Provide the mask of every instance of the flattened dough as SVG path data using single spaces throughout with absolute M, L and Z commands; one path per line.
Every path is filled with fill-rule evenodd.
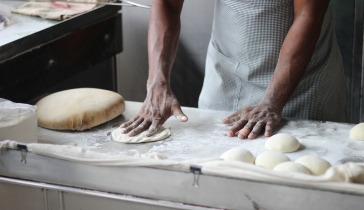
M 229 161 L 241 161 L 247 163 L 254 164 L 255 161 L 255 157 L 254 156 L 250 151 L 240 147 L 237 147 L 230 149 L 223 153 L 220 157 L 221 159 Z
M 125 110 L 125 105 L 123 97 L 117 93 L 112 91 L 94 88 L 78 88 L 76 89 L 70 89 L 54 93 L 43 98 L 37 102 L 38 125 L 45 128 L 59 130 L 77 130 L 79 131 L 86 130 L 106 122 L 120 115 Z
M 283 133 L 279 133 L 270 137 L 266 142 L 265 147 L 267 150 L 285 152 L 293 152 L 298 150 L 300 146 L 300 144 L 298 140 L 294 137 L 288 134 Z
M 350 137 L 353 139 L 364 141 L 364 123 L 360 123 L 356 125 L 352 128 L 351 127 L 350 133 Z
M 135 136 L 131 137 L 126 134 L 122 134 L 121 132 L 121 128 L 120 127 L 116 129 L 111 133 L 111 138 L 115 141 L 116 141 L 129 144 L 142 143 L 158 141 L 168 138 L 171 134 L 170 129 L 162 127 L 160 129 L 157 133 L 152 136 L 148 137 L 144 136 L 147 132 L 147 130 Z

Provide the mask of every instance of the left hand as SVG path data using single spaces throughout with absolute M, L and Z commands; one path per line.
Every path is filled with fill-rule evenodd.
M 223 123 L 228 124 L 233 123 L 233 126 L 228 133 L 228 136 L 232 137 L 233 136 L 238 136 L 239 139 L 246 139 L 244 138 L 254 139 L 265 130 L 264 134 L 267 138 L 272 135 L 273 130 L 279 126 L 281 119 L 281 111 L 279 111 L 269 104 L 265 103 L 258 103 L 257 105 L 239 109 L 239 110 L 234 113 L 223 120 Z

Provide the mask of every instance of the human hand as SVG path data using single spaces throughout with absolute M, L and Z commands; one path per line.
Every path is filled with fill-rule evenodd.
M 233 124 L 233 126 L 228 133 L 228 136 L 232 137 L 237 135 L 239 139 L 246 139 L 244 138 L 254 139 L 265 130 L 264 135 L 267 137 L 271 136 L 273 129 L 278 127 L 281 120 L 281 112 L 272 107 L 270 104 L 262 103 L 257 104 L 257 105 L 244 108 L 240 109 L 234 113 L 223 120 L 223 123 L 228 124 Z
M 125 135 L 127 132 L 129 136 L 134 136 L 148 129 L 146 136 L 151 136 L 156 133 L 169 117 L 173 115 L 182 122 L 186 122 L 188 119 L 186 115 L 182 111 L 179 103 L 175 96 L 169 88 L 163 88 L 157 87 L 151 89 L 148 93 L 146 98 L 140 110 L 138 115 L 126 122 L 121 125 L 122 131 Z

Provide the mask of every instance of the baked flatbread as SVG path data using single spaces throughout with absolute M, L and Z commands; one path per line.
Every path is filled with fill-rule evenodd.
M 123 97 L 119 94 L 112 91 L 94 88 L 78 88 L 74 89 L 66 90 L 54 93 L 43 98 L 37 102 L 38 125 L 45 128 L 59 130 L 75 130 L 82 131 L 96 126 L 106 122 L 120 115 L 125 109 L 125 103 Z

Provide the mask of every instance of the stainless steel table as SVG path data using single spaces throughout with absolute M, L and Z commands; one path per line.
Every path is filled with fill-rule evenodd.
M 277 183 L 270 180 L 241 177 L 223 173 L 217 174 L 203 173 L 198 166 L 192 164 L 188 167 L 163 167 L 143 165 L 115 166 L 100 166 L 70 161 L 29 153 L 26 157 L 26 164 L 20 162 L 22 155 L 21 151 L 15 150 L 1 151 L 0 160 L 0 202 L 8 209 L 81 209 L 229 209 L 362 209 L 364 202 L 364 186 L 357 184 L 338 183 L 336 188 L 327 183 L 302 185 L 290 181 Z M 110 132 L 124 120 L 129 119 L 137 113 L 142 103 L 127 102 L 125 111 L 122 116 L 86 132 L 66 132 L 52 131 L 40 128 L 39 142 L 48 144 L 73 145 L 89 150 L 116 156 L 157 153 L 167 156 L 170 161 L 180 162 L 217 157 L 226 150 L 238 146 L 243 146 L 256 155 L 263 151 L 265 138 L 261 137 L 253 141 L 243 141 L 225 136 L 228 126 L 222 125 L 220 120 L 229 113 L 183 107 L 184 112 L 190 117 L 188 123 L 181 123 L 171 117 L 164 126 L 171 128 L 172 136 L 164 141 L 137 145 L 127 145 L 110 140 Z M 353 125 L 329 122 L 285 120 L 279 132 L 292 133 L 305 147 L 297 152 L 287 154 L 292 160 L 304 154 L 318 154 L 335 165 L 348 158 L 362 159 L 364 144 L 350 139 L 347 133 Z

